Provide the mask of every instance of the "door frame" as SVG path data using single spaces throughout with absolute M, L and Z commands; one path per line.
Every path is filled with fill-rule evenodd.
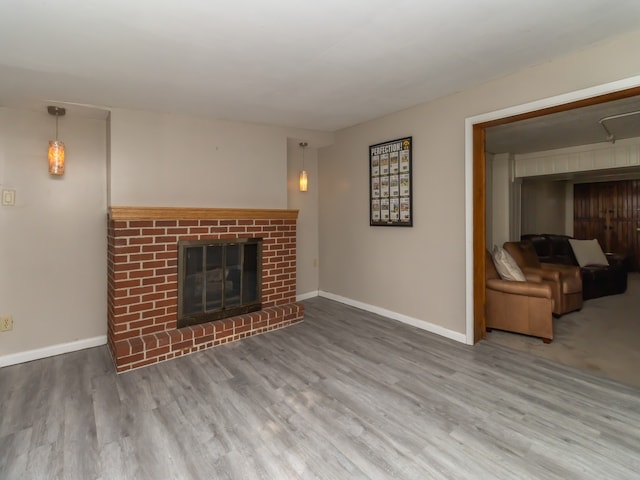
M 465 118 L 465 254 L 466 276 L 465 280 L 466 344 L 473 345 L 485 337 L 485 262 L 486 236 L 486 183 L 485 130 L 490 127 L 527 119 L 624 98 L 640 95 L 640 75 L 604 84 L 471 117 Z

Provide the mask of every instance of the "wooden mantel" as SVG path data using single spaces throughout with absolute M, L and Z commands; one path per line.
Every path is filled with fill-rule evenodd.
M 113 220 L 150 220 L 183 219 L 187 220 L 204 219 L 208 220 L 225 219 L 297 219 L 298 215 L 298 210 L 277 209 L 249 209 L 227 208 L 200 208 L 178 207 L 143 207 L 121 206 L 113 206 L 109 208 L 109 217 Z

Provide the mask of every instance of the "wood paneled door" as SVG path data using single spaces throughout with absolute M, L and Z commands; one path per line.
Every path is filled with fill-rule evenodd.
M 640 271 L 640 180 L 626 180 L 622 181 L 578 184 L 574 184 L 574 237 L 581 239 L 597 238 L 605 252 L 624 254 L 628 257 L 630 270 Z

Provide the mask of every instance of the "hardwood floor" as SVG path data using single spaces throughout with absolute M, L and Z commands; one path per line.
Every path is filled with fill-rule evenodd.
M 318 479 L 387 478 L 410 479 L 623 479 L 640 478 L 640 390 L 484 342 L 472 348 L 366 312 L 320 298 L 305 301 L 306 319 L 301 324 L 117 376 L 105 346 L 0 369 L 0 479 Z

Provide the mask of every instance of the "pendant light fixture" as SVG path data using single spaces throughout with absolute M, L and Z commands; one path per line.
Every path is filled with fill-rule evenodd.
M 66 109 L 61 107 L 53 106 L 48 106 L 47 109 L 48 113 L 56 117 L 56 131 L 55 140 L 49 140 L 48 157 L 48 165 L 49 174 L 59 176 L 64 174 L 65 164 L 65 146 L 63 142 L 58 139 L 58 117 L 66 115 Z
M 302 149 L 302 169 L 299 176 L 299 190 L 302 192 L 306 192 L 308 188 L 308 178 L 306 170 L 304 168 L 304 151 L 308 144 L 307 142 L 300 142 L 299 144 Z

